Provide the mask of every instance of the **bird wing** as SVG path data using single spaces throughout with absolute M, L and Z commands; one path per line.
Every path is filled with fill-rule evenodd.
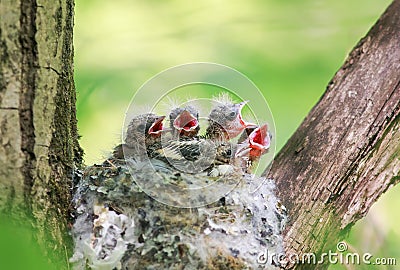
M 158 153 L 158 157 L 160 158 L 168 159 L 176 161 L 182 161 L 186 160 L 193 161 L 197 160 L 201 154 L 201 142 L 197 140 L 192 140 L 188 141 L 171 141 L 160 149 L 156 151 Z

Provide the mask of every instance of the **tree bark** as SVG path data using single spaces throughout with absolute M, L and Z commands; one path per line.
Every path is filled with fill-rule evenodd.
M 325 93 L 275 159 L 269 176 L 276 180 L 278 195 L 288 210 L 289 222 L 284 237 L 287 253 L 301 255 L 308 252 L 320 254 L 329 250 L 336 251 L 336 245 L 356 222 L 366 214 L 373 203 L 390 187 L 399 182 L 400 156 L 400 0 L 395 0 L 388 8 L 375 25 L 353 50 L 341 68 L 330 82 Z M 298 265 L 294 267 L 309 269 L 307 265 Z M 327 268 L 326 263 L 318 268 Z M 295 266 L 288 262 L 288 268 Z
M 35 0 L 1 0 L 0 5 L 0 172 L 0 215 L 17 224 L 27 224 L 37 230 L 36 238 L 45 252 L 54 252 L 65 261 L 65 247 L 68 243 L 67 230 L 73 169 L 81 164 L 82 150 L 79 148 L 75 112 L 75 90 L 73 78 L 73 14 L 74 0 L 47 1 L 39 2 Z

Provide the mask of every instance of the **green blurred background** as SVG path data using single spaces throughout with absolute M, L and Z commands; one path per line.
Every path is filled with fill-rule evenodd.
M 166 68 L 189 62 L 214 62 L 230 66 L 245 74 L 260 88 L 268 102 L 273 113 L 277 130 L 276 141 L 279 150 L 285 143 L 323 93 L 326 86 L 353 47 L 366 33 L 391 1 L 362 0 L 296 1 L 229 1 L 225 0 L 193 2 L 178 0 L 174 1 L 92 0 L 76 0 L 75 37 L 75 78 L 78 95 L 77 106 L 81 144 L 85 151 L 85 163 L 90 164 L 103 160 L 120 140 L 124 114 L 135 91 L 148 79 Z M 367 217 L 355 226 L 347 241 L 358 253 L 369 252 L 376 256 L 396 257 L 400 265 L 400 229 L 399 222 L 400 186 L 387 192 L 371 210 Z M 335 266 L 330 269 L 362 269 L 362 266 Z M 396 269 L 382 266 L 375 269 Z

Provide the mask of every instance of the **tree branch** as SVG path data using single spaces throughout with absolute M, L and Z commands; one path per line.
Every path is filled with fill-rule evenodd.
M 372 204 L 391 186 L 399 182 L 400 156 L 400 45 L 400 0 L 395 0 L 389 7 L 370 31 L 351 52 L 348 58 L 329 84 L 325 93 L 278 155 L 269 174 L 276 181 L 278 195 L 288 210 L 290 220 L 285 233 L 286 251 L 290 254 L 294 253 L 299 255 L 308 252 L 320 253 L 332 248 L 357 220 L 365 216 Z

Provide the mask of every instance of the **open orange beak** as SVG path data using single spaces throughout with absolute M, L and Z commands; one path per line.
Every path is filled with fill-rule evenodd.
M 250 133 L 249 138 L 250 147 L 253 149 L 259 150 L 263 152 L 268 150 L 270 146 L 270 136 L 269 136 L 267 124 L 265 124 L 257 128 L 252 132 Z
M 148 134 L 158 135 L 159 134 L 163 131 L 163 123 L 162 123 L 165 118 L 165 116 L 159 116 L 151 126 L 149 129 Z
M 180 113 L 174 121 L 173 124 L 174 128 L 181 131 L 181 130 L 186 131 L 192 131 L 196 129 L 199 125 L 197 118 L 190 113 L 189 111 L 185 110 L 184 111 Z

